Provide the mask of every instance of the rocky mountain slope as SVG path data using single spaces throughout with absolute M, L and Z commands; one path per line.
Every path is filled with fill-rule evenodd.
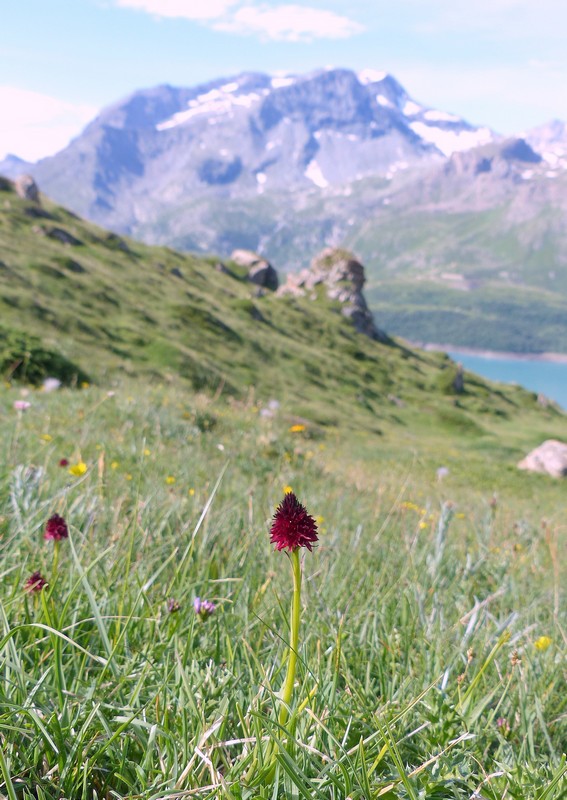
M 10 175 L 31 170 L 43 189 L 73 210 L 120 233 L 128 233 L 147 242 L 227 256 L 236 248 L 258 251 L 284 272 L 308 267 L 313 254 L 327 246 L 352 248 L 368 268 L 368 297 L 371 308 L 384 317 L 388 329 L 415 340 L 520 352 L 567 351 L 567 237 L 564 224 L 567 189 L 567 134 L 565 124 L 556 120 L 517 139 L 504 140 L 485 128 L 477 128 L 452 115 L 417 104 L 391 75 L 335 69 L 304 75 L 243 74 L 191 88 L 157 87 L 139 92 L 103 111 L 66 150 L 31 167 L 10 156 L 1 166 Z
M 522 139 L 495 143 L 464 153 L 454 154 L 445 165 L 420 176 L 409 185 L 388 191 L 382 198 L 382 206 L 374 209 L 344 237 L 346 244 L 354 249 L 369 267 L 369 303 L 376 313 L 383 314 L 387 327 L 414 340 L 436 342 L 515 352 L 567 352 L 567 233 L 564 222 L 567 211 L 567 172 L 557 162 L 554 168 Z
M 48 194 L 84 216 L 122 232 L 144 235 L 148 239 L 164 242 L 184 236 L 193 247 L 229 252 L 232 247 L 249 245 L 228 225 L 218 233 L 216 243 L 210 236 L 201 237 L 199 219 L 193 220 L 193 200 L 216 207 L 230 200 L 255 199 L 262 195 L 332 189 L 369 176 L 391 177 L 415 164 L 441 162 L 451 153 L 494 138 L 489 129 L 473 127 L 456 116 L 424 107 L 413 101 L 401 85 L 390 75 L 368 71 L 357 74 L 347 69 L 331 69 L 307 75 L 276 77 L 263 74 L 243 74 L 187 89 L 163 86 L 141 91 L 103 111 L 65 150 L 33 167 L 32 173 Z

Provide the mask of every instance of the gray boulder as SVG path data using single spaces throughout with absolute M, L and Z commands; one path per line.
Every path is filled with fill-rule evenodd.
M 518 468 L 524 470 L 548 474 L 553 477 L 567 477 L 567 444 L 556 440 L 547 440 L 529 453 L 523 460 L 518 463 Z
M 277 272 L 270 262 L 263 258 L 258 254 L 252 251 L 241 249 L 237 249 L 232 252 L 230 259 L 239 265 L 248 269 L 248 279 L 252 282 L 261 287 L 274 291 L 278 290 L 279 282 Z
M 17 195 L 21 198 L 30 202 L 39 203 L 39 190 L 34 178 L 30 175 L 24 174 L 15 179 L 14 185 Z
M 280 288 L 279 294 L 302 295 L 312 291 L 318 284 L 324 284 L 328 298 L 341 303 L 341 313 L 350 319 L 357 331 L 380 341 L 387 341 L 387 335 L 376 327 L 372 314 L 367 305 L 362 289 L 366 279 L 363 265 L 348 251 L 341 248 L 330 247 L 325 249 L 312 260 L 310 268 L 303 270 L 297 274 L 289 274 L 285 285 Z

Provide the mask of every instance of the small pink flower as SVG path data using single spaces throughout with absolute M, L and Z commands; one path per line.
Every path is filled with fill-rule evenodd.
M 44 534 L 44 539 L 47 540 L 59 541 L 63 539 L 67 539 L 69 534 L 67 524 L 64 518 L 57 514 L 55 514 L 47 521 Z
M 202 601 L 200 597 L 196 597 L 193 604 L 195 613 L 203 620 L 207 619 L 211 615 L 215 612 L 216 608 L 215 604 L 211 601 L 207 600 L 203 600 Z
M 65 467 L 69 466 L 70 461 L 66 458 L 61 458 L 59 462 L 58 462 L 60 467 Z
M 16 400 L 13 405 L 14 409 L 18 411 L 25 411 L 31 407 L 31 403 L 27 401 L 23 400 Z
M 25 590 L 31 593 L 37 593 L 43 590 L 48 584 L 39 571 L 34 571 L 31 575 L 26 581 L 24 585 Z

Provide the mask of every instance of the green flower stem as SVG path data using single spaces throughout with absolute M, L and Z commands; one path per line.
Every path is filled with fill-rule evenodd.
M 291 554 L 294 587 L 291 610 L 291 636 L 288 657 L 287 672 L 285 682 L 282 691 L 282 702 L 279 714 L 279 725 L 284 726 L 287 721 L 289 715 L 288 708 L 291 703 L 297 662 L 299 637 L 301 597 L 301 569 L 299 551 L 297 547 Z
M 57 575 L 59 559 L 59 551 L 60 541 L 56 539 L 53 543 L 54 547 L 53 552 L 52 575 L 51 580 L 51 592 L 55 584 Z

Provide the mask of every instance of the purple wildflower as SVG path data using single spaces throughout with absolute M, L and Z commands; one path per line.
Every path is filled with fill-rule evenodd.
M 307 510 L 298 500 L 293 492 L 288 492 L 276 510 L 270 532 L 270 540 L 278 551 L 287 548 L 291 552 L 303 546 L 312 551 L 312 544 L 318 540 L 316 523 L 314 518 L 308 514 Z
M 34 571 L 26 581 L 24 585 L 25 590 L 31 593 L 37 593 L 43 590 L 48 584 L 39 571 Z
M 215 604 L 211 601 L 207 600 L 203 600 L 199 597 L 196 597 L 193 604 L 194 610 L 196 614 L 200 619 L 204 620 L 206 619 L 215 612 L 216 608 Z
M 57 514 L 55 514 L 51 517 L 50 517 L 46 524 L 44 535 L 44 539 L 47 540 L 59 541 L 63 539 L 67 539 L 69 534 L 67 524 L 64 518 Z

